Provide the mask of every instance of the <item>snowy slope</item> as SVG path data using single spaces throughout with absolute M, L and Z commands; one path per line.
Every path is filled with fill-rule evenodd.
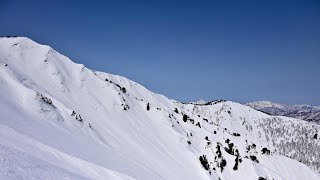
M 288 105 L 276 103 L 268 101 L 256 101 L 258 102 L 253 102 L 245 104 L 246 105 L 255 109 L 266 113 L 272 115 L 277 116 L 281 116 L 292 117 L 298 119 L 305 120 L 310 122 L 314 122 L 320 124 L 320 108 L 319 106 L 301 105 Z
M 0 172 L 0 177 L 6 179 L 37 179 L 41 176 L 45 179 L 83 179 L 222 179 L 256 179 L 263 177 L 270 179 L 319 179 L 320 140 L 313 136 L 319 132 L 319 126 L 302 121 L 283 117 L 272 117 L 237 103 L 226 101 L 216 101 L 204 104 L 184 104 L 154 93 L 140 85 L 123 77 L 90 70 L 82 65 L 74 63 L 69 59 L 48 46 L 41 45 L 27 38 L 20 37 L 16 38 L 0 38 L 0 166 L 4 168 Z

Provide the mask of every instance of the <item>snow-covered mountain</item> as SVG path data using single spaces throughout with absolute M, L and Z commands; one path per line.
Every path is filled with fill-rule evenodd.
M 222 100 L 205 103 L 181 103 L 152 92 L 137 83 L 120 76 L 89 70 L 81 64 L 77 64 L 48 46 L 41 45 L 27 38 L 19 37 L 9 38 L 5 37 L 0 39 L 0 179 L 132 179 L 147 180 L 166 179 L 170 180 L 185 179 L 216 179 L 227 180 L 234 179 L 258 180 L 268 179 L 305 180 L 320 179 L 320 154 L 319 125 L 287 117 L 274 117 L 237 103 Z
M 312 122 L 314 122 L 320 124 L 320 108 L 319 106 L 301 105 L 289 105 L 271 102 L 269 101 L 258 101 L 256 102 L 251 102 L 244 105 L 246 105 L 257 110 L 264 112 L 270 115 L 279 116 L 284 116 L 291 117 Z

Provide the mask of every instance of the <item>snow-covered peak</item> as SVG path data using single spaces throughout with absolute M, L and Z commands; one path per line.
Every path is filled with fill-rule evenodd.
M 20 50 L 27 49 L 35 49 L 40 50 L 47 51 L 51 48 L 48 46 L 39 44 L 32 40 L 26 37 L 0 37 L 0 42 L 1 50 L 5 50 L 4 51 L 8 50 L 12 50 L 15 48 Z
M 284 105 L 277 103 L 276 103 L 269 101 L 255 101 L 257 102 L 252 102 L 245 104 L 253 108 L 257 107 L 264 108 L 284 108 Z
M 208 102 L 202 99 L 199 100 L 193 103 L 198 104 L 206 104 Z
M 318 137 L 319 125 L 284 117 L 274 117 L 237 103 L 223 100 L 192 103 L 181 103 L 152 92 L 135 82 L 121 76 L 90 70 L 83 65 L 74 63 L 67 57 L 46 46 L 37 43 L 27 38 L 14 37 L 10 38 L 0 38 L 0 146 L 0 166 L 5 168 L 0 169 L 0 178 L 7 179 L 36 179 L 40 177 L 47 179 L 67 178 L 72 179 L 219 179 L 223 180 L 236 179 L 320 179 L 319 172 L 320 141 Z

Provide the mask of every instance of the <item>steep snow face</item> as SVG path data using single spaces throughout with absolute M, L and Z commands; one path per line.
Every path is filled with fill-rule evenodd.
M 276 103 L 268 101 L 256 101 L 258 102 L 253 102 L 245 104 L 246 105 L 255 109 L 266 113 L 271 115 L 278 116 L 282 116 L 291 117 L 312 122 L 314 122 L 320 124 L 320 108 L 319 106 L 301 105 L 288 105 Z
M 319 126 L 302 121 L 283 117 L 272 117 L 237 103 L 226 101 L 214 101 L 206 103 L 183 104 L 152 92 L 137 83 L 120 76 L 90 70 L 60 54 L 49 47 L 38 44 L 28 38 L 0 38 L 0 153 L 1 179 L 56 179 L 190 179 L 256 179 L 260 177 L 271 179 L 320 179 L 320 175 L 313 170 L 319 171 L 320 143 L 319 138 L 314 136 L 319 132 Z

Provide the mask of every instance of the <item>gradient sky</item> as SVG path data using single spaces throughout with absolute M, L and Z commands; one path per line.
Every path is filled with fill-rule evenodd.
M 89 68 L 121 75 L 138 82 L 151 90 L 177 100 L 183 101 L 225 99 L 241 102 L 261 100 L 269 100 L 283 103 L 320 105 L 320 1 L 303 0 L 299 1 L 264 0 L 244 1 L 213 0 L 209 1 L 167 1 L 163 0 L 135 1 L 118 0 L 102 1 L 72 1 L 0 0 L 0 35 L 26 36 L 42 44 L 47 44 L 76 62 L 84 64 Z

